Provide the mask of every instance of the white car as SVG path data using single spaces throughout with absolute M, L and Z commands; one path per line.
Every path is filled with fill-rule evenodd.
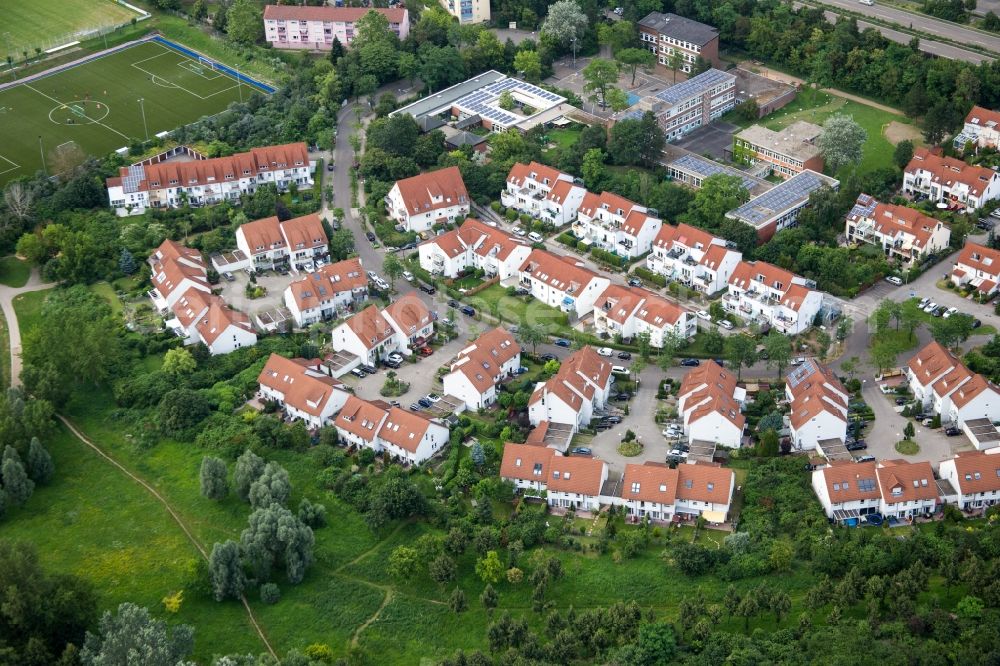
M 441 397 L 436 394 L 432 393 L 425 396 L 425 399 L 432 403 L 433 404 L 435 404 L 441 400 Z
M 670 438 L 681 436 L 680 435 L 682 431 L 678 428 L 671 426 L 666 429 L 662 430 L 661 434 L 665 437 Z
M 718 322 L 718 325 L 723 328 L 728 330 L 732 330 L 734 327 L 732 323 L 730 321 L 726 320 L 722 320 Z
M 369 279 L 374 282 L 375 281 L 379 279 L 379 277 L 374 271 L 368 270 L 367 273 Z
M 600 356 L 607 357 L 611 357 L 613 354 L 613 349 L 606 347 L 602 347 L 597 350 L 597 352 Z
M 386 281 L 380 278 L 376 278 L 374 283 L 379 290 L 384 291 L 389 290 L 390 286 Z
M 496 222 L 492 221 L 493 220 L 486 219 L 485 222 L 488 226 L 496 228 L 498 226 Z
M 410 282 L 414 281 L 414 276 L 410 271 L 406 270 L 405 269 L 402 273 L 402 277 L 406 280 Z
M 398 352 L 393 352 L 388 355 L 388 360 L 401 363 L 404 359 L 402 355 Z
M 687 459 L 689 454 L 688 452 L 682 451 L 679 449 L 674 449 L 669 452 L 668 456 L 673 457 L 678 457 L 683 459 Z
M 512 230 L 513 235 L 521 237 L 525 235 L 525 230 L 518 226 L 515 226 Z
M 945 313 L 943 315 L 944 318 L 947 318 L 959 312 L 957 308 L 956 307 L 952 307 L 947 309 Z
M 532 232 L 528 235 L 528 239 L 535 243 L 539 243 L 543 242 L 544 238 L 542 235 L 536 232 Z
M 805 357 L 798 357 L 793 359 L 790 363 L 791 366 L 795 366 L 796 367 L 801 365 L 805 363 L 806 360 Z
M 707 311 L 703 310 L 699 310 L 696 314 L 697 317 L 703 320 L 707 321 L 711 321 L 711 315 Z
M 922 310 L 925 307 L 931 302 L 930 298 L 924 297 L 918 303 L 918 308 Z
M 923 308 L 924 312 L 929 314 L 934 312 L 939 306 L 935 302 L 931 302 Z
M 614 365 L 612 368 L 612 373 L 624 376 L 630 376 L 630 371 L 629 369 L 619 365 Z
M 902 279 L 896 276 L 889 276 L 884 279 L 888 282 L 896 286 L 900 286 L 903 282 Z

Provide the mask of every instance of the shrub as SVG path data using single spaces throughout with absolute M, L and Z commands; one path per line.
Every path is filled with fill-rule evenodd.
M 637 266 L 632 269 L 633 274 L 644 280 L 657 285 L 660 287 L 666 287 L 667 283 L 667 280 L 665 276 L 653 272 L 642 266 Z
M 265 583 L 260 586 L 260 598 L 263 603 L 270 605 L 277 603 L 280 599 L 281 595 L 279 587 L 273 583 Z
M 577 239 L 572 236 L 569 232 L 564 232 L 556 237 L 557 242 L 565 245 L 571 248 L 576 248 L 578 243 Z

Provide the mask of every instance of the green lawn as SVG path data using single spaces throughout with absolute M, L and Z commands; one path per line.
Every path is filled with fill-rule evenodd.
M 30 277 L 31 267 L 29 263 L 14 256 L 0 257 L 0 283 L 12 287 L 21 287 L 25 285 Z
M 50 290 L 44 290 L 42 291 L 30 292 L 16 296 L 13 303 L 22 337 L 29 331 L 41 323 L 41 308 Z
M 583 130 L 583 126 L 578 124 L 572 124 L 565 128 L 553 129 L 547 132 L 548 139 L 551 143 L 555 143 L 560 149 L 568 149 L 577 142 Z
M 3 390 L 10 386 L 10 344 L 8 335 L 6 318 L 1 310 L 0 312 L 0 390 Z
M 493 285 L 476 294 L 463 299 L 477 310 L 499 318 L 505 322 L 520 325 L 530 324 L 540 326 L 553 335 L 569 335 L 571 330 L 567 322 L 566 314 L 557 309 L 544 304 L 528 297 L 508 296 L 506 288 L 499 285 Z
M 58 173 L 70 168 L 83 155 L 103 155 L 139 139 L 189 123 L 203 116 L 221 112 L 231 102 L 253 94 L 251 88 L 220 72 L 205 68 L 186 56 L 158 43 L 147 42 L 49 76 L 0 91 L 0 183 L 24 175 L 29 175 L 42 168 L 42 151 L 49 173 Z
M 36 46 L 44 50 L 78 40 L 85 32 L 127 23 L 140 14 L 110 0 L 19 0 L 0 3 L 0 59 L 5 59 L 8 54 L 18 60 L 23 58 L 22 52 L 27 50 L 33 58 Z

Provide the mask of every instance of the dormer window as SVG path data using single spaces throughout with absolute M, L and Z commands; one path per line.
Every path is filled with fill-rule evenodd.
M 631 485 L 631 491 L 633 494 L 637 494 L 639 492 L 640 488 L 640 483 L 638 482 L 633 482 Z

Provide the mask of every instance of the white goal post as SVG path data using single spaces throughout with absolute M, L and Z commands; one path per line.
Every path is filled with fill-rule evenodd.
M 197 64 L 198 64 L 214 71 L 215 69 L 215 62 L 202 56 L 198 56 Z

